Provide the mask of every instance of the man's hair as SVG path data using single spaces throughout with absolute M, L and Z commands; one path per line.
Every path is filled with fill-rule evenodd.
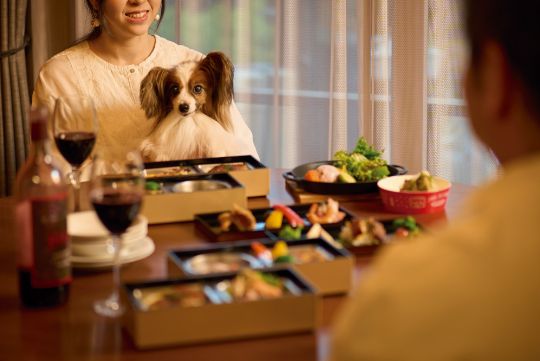
M 466 29 L 469 40 L 471 53 L 471 60 L 474 67 L 480 61 L 482 48 L 486 41 L 491 40 L 500 45 L 508 60 L 511 69 L 520 80 L 526 89 L 530 104 L 540 114 L 540 0 L 463 0 L 466 19 Z

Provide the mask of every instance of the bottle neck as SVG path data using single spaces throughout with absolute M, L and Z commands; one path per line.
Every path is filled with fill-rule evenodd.
M 32 141 L 30 151 L 30 156 L 32 156 L 39 159 L 40 158 L 44 159 L 46 163 L 52 163 L 51 148 L 51 141 L 47 138 L 43 139 L 39 139 Z

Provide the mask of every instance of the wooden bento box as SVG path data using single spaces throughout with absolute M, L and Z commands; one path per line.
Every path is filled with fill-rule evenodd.
M 270 187 L 270 176 L 269 169 L 251 155 L 197 159 L 187 160 L 176 160 L 170 161 L 145 163 L 145 169 L 147 180 L 154 177 L 171 176 L 180 176 L 198 174 L 209 174 L 228 173 L 245 187 L 247 197 L 265 196 L 269 193 Z
M 153 177 L 151 183 L 146 180 L 146 189 L 141 212 L 147 217 L 150 224 L 165 223 L 180 221 L 189 221 L 194 219 L 195 214 L 207 212 L 217 212 L 229 210 L 235 204 L 245 207 L 247 203 L 245 188 L 236 179 L 226 173 L 218 174 L 203 174 L 187 175 L 182 177 L 172 176 Z
M 242 272 L 139 283 L 124 284 L 121 295 L 127 310 L 123 317 L 123 325 L 134 341 L 137 348 L 144 349 L 174 345 L 189 344 L 281 334 L 313 331 L 318 325 L 320 301 L 311 287 L 303 278 L 290 269 L 266 269 L 263 275 L 279 281 L 283 290 L 280 295 L 268 293 L 258 299 L 252 296 L 245 298 L 238 292 L 238 282 L 260 276 L 258 271 L 255 276 Z M 230 293 L 223 287 L 235 288 L 234 292 Z M 250 286 L 252 291 L 256 286 Z
M 307 239 L 292 241 L 284 241 L 264 239 L 230 242 L 173 250 L 169 252 L 167 266 L 169 277 L 178 277 L 211 274 L 228 271 L 234 271 L 246 267 L 263 270 L 269 267 L 290 267 L 296 271 L 315 287 L 318 294 L 328 295 L 348 293 L 352 286 L 354 258 L 346 249 L 339 249 L 324 240 L 320 239 Z M 288 256 L 284 256 L 284 248 Z M 265 248 L 268 252 L 264 253 Z

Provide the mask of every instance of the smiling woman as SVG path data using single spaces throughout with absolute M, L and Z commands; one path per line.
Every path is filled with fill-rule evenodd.
M 90 14 L 92 30 L 81 41 L 51 58 L 41 69 L 36 84 L 32 100 L 33 105 L 46 105 L 52 113 L 53 107 L 53 100 L 59 96 L 71 93 L 89 95 L 94 101 L 99 122 L 95 151 L 114 159 L 120 159 L 128 151 L 139 147 L 143 138 L 147 136 L 154 126 L 154 119 L 148 119 L 141 107 L 139 100 L 141 82 L 151 69 L 158 67 L 169 69 L 181 62 L 190 61 L 198 62 L 205 57 L 202 53 L 172 42 L 150 32 L 153 25 L 159 24 L 165 5 L 161 0 L 85 0 Z M 247 145 L 245 152 L 258 158 L 251 133 L 233 102 L 228 109 L 232 123 L 230 131 L 231 135 Z M 179 134 L 180 138 L 189 135 Z

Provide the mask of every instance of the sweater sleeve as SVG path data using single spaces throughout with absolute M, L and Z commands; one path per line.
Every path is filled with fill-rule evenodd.
M 233 131 L 235 135 L 239 140 L 242 146 L 243 153 L 251 155 L 259 161 L 259 156 L 254 144 L 252 132 L 245 122 L 236 105 L 234 100 L 230 108 L 232 122 L 233 124 Z

